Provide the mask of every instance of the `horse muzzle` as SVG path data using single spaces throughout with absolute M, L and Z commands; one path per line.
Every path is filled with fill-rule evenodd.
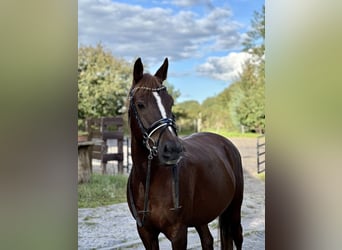
M 182 156 L 183 152 L 183 148 L 181 143 L 177 140 L 168 140 L 166 141 L 161 146 L 160 144 L 160 149 L 158 150 L 159 154 L 159 159 L 162 164 L 169 165 L 173 165 L 177 164 L 180 160 Z

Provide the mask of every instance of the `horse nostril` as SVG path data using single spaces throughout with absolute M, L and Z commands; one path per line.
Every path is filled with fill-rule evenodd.
M 183 151 L 182 146 L 179 142 L 170 140 L 168 141 L 167 141 L 163 144 L 161 152 L 162 152 L 159 156 L 162 162 L 168 165 L 171 164 L 176 164 L 179 160 Z
M 182 153 L 183 152 L 183 148 L 181 144 L 177 144 L 177 153 Z
M 183 151 L 182 147 L 179 143 L 171 141 L 169 141 L 165 143 L 163 149 L 163 155 L 166 156 L 171 156 L 176 157 Z
M 164 146 L 163 152 L 166 153 L 178 153 L 182 150 L 181 149 L 176 143 L 172 142 L 166 142 Z
M 170 150 L 168 145 L 167 142 L 164 146 L 164 148 L 163 152 L 166 153 L 170 152 Z

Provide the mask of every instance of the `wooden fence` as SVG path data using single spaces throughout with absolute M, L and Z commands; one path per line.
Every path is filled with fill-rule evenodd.
M 124 138 L 123 125 L 123 121 L 122 117 L 102 117 L 100 118 L 92 118 L 86 120 L 86 127 L 89 134 L 89 139 L 94 143 L 91 154 L 92 159 L 97 159 L 101 161 L 102 173 L 106 175 L 107 171 L 106 165 L 108 161 L 118 161 L 118 173 L 123 173 L 123 158 L 124 160 L 123 151 L 123 142 Z M 108 140 L 117 140 L 117 153 L 108 153 Z

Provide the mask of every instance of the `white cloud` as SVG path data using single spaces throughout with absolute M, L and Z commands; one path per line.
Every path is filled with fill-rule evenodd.
M 228 51 L 240 46 L 241 36 L 238 31 L 240 25 L 231 19 L 232 14 L 230 10 L 226 8 L 213 8 L 206 14 L 202 16 L 192 11 L 176 11 L 170 8 L 161 8 L 157 7 L 149 8 L 144 8 L 143 6 L 120 3 L 107 0 L 79 0 L 78 5 L 79 11 L 78 15 L 79 29 L 79 43 L 82 45 L 94 45 L 100 42 L 112 51 L 114 55 L 121 56 L 130 59 L 140 56 L 146 61 L 152 63 L 160 60 L 166 56 L 173 60 L 177 60 L 194 57 L 199 57 L 208 54 L 213 50 Z M 194 1 L 189 0 L 181 2 L 184 4 L 189 4 Z M 200 1 L 206 3 L 211 1 Z
M 172 3 L 179 6 L 184 7 L 192 6 L 200 4 L 203 4 L 208 6 L 212 6 L 211 0 L 173 0 Z
M 237 77 L 242 70 L 243 63 L 247 60 L 251 58 L 250 54 L 243 52 L 237 53 L 233 52 L 223 57 L 209 57 L 205 63 L 197 67 L 197 72 L 203 75 L 208 76 L 219 80 L 228 81 L 232 80 Z

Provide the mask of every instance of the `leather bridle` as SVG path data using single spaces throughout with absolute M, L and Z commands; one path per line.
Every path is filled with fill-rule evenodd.
M 143 136 L 143 143 L 144 145 L 150 153 L 149 156 L 150 157 L 156 156 L 158 152 L 158 147 L 161 135 L 162 135 L 166 128 L 171 127 L 176 135 L 177 137 L 177 127 L 174 118 L 162 118 L 154 122 L 150 127 L 146 128 L 143 123 L 139 115 L 134 102 L 134 95 L 137 89 L 141 89 L 148 90 L 152 92 L 159 92 L 167 88 L 164 86 L 157 88 L 151 88 L 140 86 L 142 87 L 136 87 L 131 90 L 129 95 L 130 107 L 137 122 Z M 158 140 L 156 141 L 152 138 L 153 134 L 161 129 L 161 131 L 159 134 Z

